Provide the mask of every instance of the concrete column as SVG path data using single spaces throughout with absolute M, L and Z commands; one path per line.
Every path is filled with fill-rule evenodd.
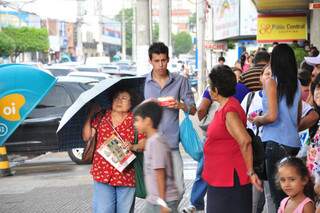
M 136 3 L 137 8 L 136 15 L 136 23 L 137 29 L 136 33 L 137 47 L 137 73 L 138 75 L 142 75 L 151 71 L 151 69 L 148 62 L 149 60 L 148 54 L 148 50 L 150 43 L 151 40 L 150 35 L 150 13 L 149 0 L 137 0 Z
M 137 47 L 136 34 L 136 1 L 134 0 L 132 0 L 133 15 L 132 26 L 132 61 L 136 62 L 137 60 L 137 49 L 136 51 Z
M 318 9 L 314 9 L 316 10 L 312 10 L 311 16 L 310 27 L 310 37 L 311 43 L 319 49 L 320 47 L 320 21 L 319 23 L 320 17 L 320 10 Z
M 170 32 L 171 34 L 170 25 L 170 13 L 169 8 L 170 10 L 169 4 L 169 0 L 161 0 L 161 2 L 159 5 L 159 41 L 163 42 L 164 43 L 168 46 L 170 46 Z
M 206 5 L 204 0 L 197 0 L 197 39 L 198 59 L 198 66 L 199 70 L 198 75 L 198 92 L 200 98 L 206 86 L 206 70 L 205 49 L 204 45 L 205 41 L 205 9 Z

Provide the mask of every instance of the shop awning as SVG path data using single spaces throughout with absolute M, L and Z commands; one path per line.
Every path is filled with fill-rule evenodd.
M 252 0 L 254 4 L 255 4 L 258 11 L 259 12 L 273 12 L 280 11 L 299 11 L 308 10 L 309 4 L 309 0 Z

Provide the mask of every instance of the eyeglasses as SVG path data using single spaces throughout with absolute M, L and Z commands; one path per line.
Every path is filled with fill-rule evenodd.
M 127 102 L 130 101 L 130 97 L 128 96 L 118 96 L 114 98 L 114 101 L 123 101 Z

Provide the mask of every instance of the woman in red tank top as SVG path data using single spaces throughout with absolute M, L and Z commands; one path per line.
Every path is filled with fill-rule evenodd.
M 235 94 L 236 78 L 230 67 L 224 65 L 220 65 L 213 68 L 209 76 L 210 80 L 210 94 L 213 100 L 219 102 L 220 106 L 208 128 L 207 133 L 207 138 L 204 147 L 204 167 L 202 176 L 208 184 L 207 203 L 207 212 L 214 213 L 226 212 L 230 213 L 237 212 L 251 212 L 252 204 L 252 188 L 251 183 L 261 190 L 261 183 L 258 177 L 254 172 L 253 167 L 253 163 L 251 139 L 247 132 L 245 127 L 246 123 L 246 116 L 238 100 L 231 96 Z

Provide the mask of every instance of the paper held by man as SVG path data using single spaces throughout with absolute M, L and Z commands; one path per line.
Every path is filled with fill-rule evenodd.
M 125 142 L 114 135 L 113 135 L 108 139 L 100 146 L 98 150 L 97 150 L 100 155 L 104 158 L 113 166 L 120 172 L 122 172 L 136 157 L 129 149 L 128 145 Z

